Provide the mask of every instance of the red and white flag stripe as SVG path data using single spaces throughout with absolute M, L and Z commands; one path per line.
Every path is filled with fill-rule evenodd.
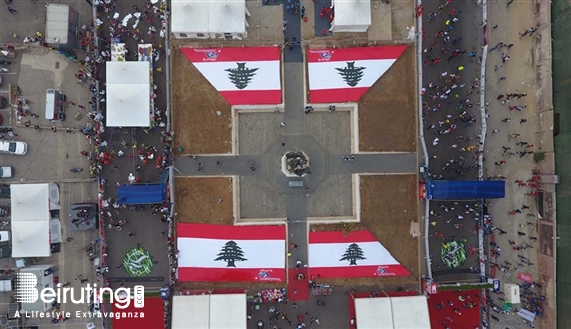
M 249 282 L 260 281 L 285 281 L 285 226 L 236 226 L 180 223 L 177 227 L 177 239 L 179 254 L 178 262 L 179 270 L 179 281 L 245 281 Z
M 309 50 L 307 55 L 309 78 L 310 100 L 313 103 L 346 102 L 358 101 L 369 88 L 387 71 L 406 49 L 408 46 L 388 46 L 384 47 L 369 47 L 353 48 Z M 343 71 L 357 72 L 355 76 L 344 76 Z
M 319 275 L 323 278 L 360 277 L 389 276 L 409 276 L 410 274 L 369 231 L 356 231 L 346 235 L 342 232 L 311 232 L 309 236 L 309 263 L 311 275 Z
M 230 47 L 226 48 L 180 48 L 189 60 L 231 105 L 277 104 L 281 103 L 281 79 L 280 62 L 281 56 L 279 47 Z M 232 71 L 249 71 L 249 78 L 241 85 L 237 85 L 231 77 Z

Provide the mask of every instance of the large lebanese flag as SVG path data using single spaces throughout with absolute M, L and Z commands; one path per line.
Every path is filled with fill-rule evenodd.
M 381 46 L 377 47 L 369 47 L 334 49 L 309 49 L 307 55 L 308 63 L 310 98 L 311 103 L 354 102 L 358 101 L 367 90 L 387 71 L 406 49 L 408 46 Z
M 285 240 L 286 234 L 284 226 L 271 226 L 267 225 L 253 226 L 237 226 L 181 223 L 177 225 L 177 238 L 179 254 L 178 261 L 179 281 L 218 282 L 238 281 L 245 282 L 272 281 L 283 282 L 285 278 Z
M 216 48 L 180 48 L 188 59 L 227 101 L 232 105 L 279 104 L 282 98 L 281 88 L 280 59 L 280 49 L 276 46 L 270 47 L 238 47 Z
M 409 276 L 410 274 L 369 231 L 355 231 L 348 234 L 340 231 L 334 231 L 332 232 L 310 232 L 309 237 L 309 268 L 312 276 L 319 274 L 321 278 L 377 277 L 375 276 Z

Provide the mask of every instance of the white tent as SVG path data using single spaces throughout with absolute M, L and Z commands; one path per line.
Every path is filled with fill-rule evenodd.
M 227 0 L 215 1 L 193 0 L 172 0 L 171 3 L 172 8 L 171 13 L 171 29 L 176 38 L 224 38 L 228 36 L 234 39 L 241 39 L 246 38 L 246 28 L 247 26 L 246 15 L 249 15 L 246 6 L 245 0 Z
M 107 79 L 106 92 L 107 98 L 106 125 L 109 127 L 150 127 L 150 62 L 128 61 L 112 61 L 106 63 L 106 73 Z
M 247 328 L 247 308 L 246 294 L 215 294 L 211 295 L 181 295 L 173 297 L 172 329 L 217 329 L 222 328 L 243 329 Z
M 356 323 L 360 329 L 430 329 L 430 321 L 426 296 L 407 296 L 405 297 L 390 297 L 368 298 L 355 298 Z
M 332 0 L 332 6 L 334 9 L 335 16 L 330 29 L 333 32 L 366 32 L 371 24 L 371 5 L 370 0 Z
M 50 184 L 11 184 L 11 204 L 12 252 L 12 257 L 47 257 L 51 255 L 50 246 Z

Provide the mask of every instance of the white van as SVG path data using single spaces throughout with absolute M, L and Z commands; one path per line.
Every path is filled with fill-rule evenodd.
M 62 105 L 62 102 L 65 102 L 66 96 L 60 93 L 54 89 L 46 89 L 46 101 L 45 118 L 51 121 L 65 121 L 65 106 Z

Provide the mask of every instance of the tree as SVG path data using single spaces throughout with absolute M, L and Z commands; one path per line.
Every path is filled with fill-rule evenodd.
M 356 261 L 366 259 L 362 250 L 356 243 L 351 243 L 353 244 L 350 244 L 345 253 L 340 260 L 340 261 L 345 260 L 351 261 L 349 265 L 357 265 Z
M 246 261 L 247 259 L 243 257 L 244 255 L 243 250 L 239 247 L 235 241 L 228 241 L 222 248 L 220 252 L 216 255 L 219 256 L 213 260 L 218 261 L 222 260 L 227 262 L 227 267 L 236 267 L 235 264 L 236 261 Z
M 243 89 L 246 88 L 256 74 L 255 72 L 260 68 L 249 68 L 245 67 L 245 63 L 237 63 L 237 68 L 233 68 L 225 69 L 225 71 L 229 72 L 228 77 L 233 84 L 239 89 Z
M 366 67 L 355 67 L 355 62 L 347 62 L 347 66 L 344 68 L 335 68 L 339 73 L 347 84 L 352 87 L 355 87 L 363 77 Z

